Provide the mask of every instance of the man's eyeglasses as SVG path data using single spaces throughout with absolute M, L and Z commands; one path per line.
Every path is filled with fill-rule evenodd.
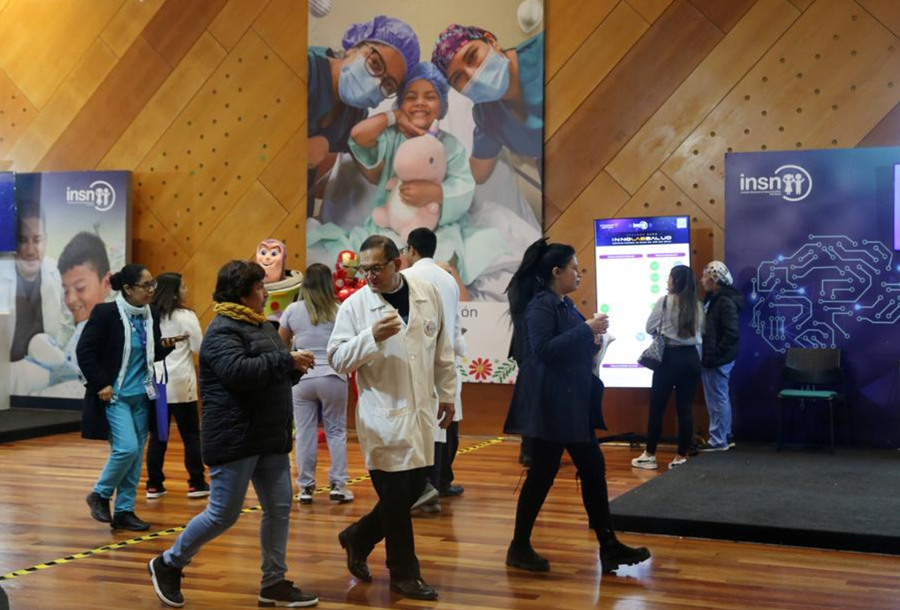
M 139 283 L 133 286 L 138 287 L 146 291 L 155 290 L 158 284 L 156 280 L 150 280 L 150 281 Z
M 372 275 L 378 275 L 388 266 L 388 262 L 384 264 L 380 264 L 368 266 L 359 266 L 358 270 L 360 274 L 365 276 Z
M 374 46 L 370 46 L 369 51 L 366 57 L 365 66 L 368 73 L 372 76 L 380 79 L 380 91 L 384 98 L 390 98 L 397 95 L 399 88 L 398 82 L 389 76 L 386 76 L 387 72 L 386 62 L 378 50 Z

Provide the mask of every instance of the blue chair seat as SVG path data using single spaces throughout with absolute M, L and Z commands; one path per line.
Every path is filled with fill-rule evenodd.
M 779 398 L 786 398 L 804 400 L 802 399 L 819 400 L 832 400 L 839 395 L 834 391 L 803 390 L 787 389 L 779 392 Z

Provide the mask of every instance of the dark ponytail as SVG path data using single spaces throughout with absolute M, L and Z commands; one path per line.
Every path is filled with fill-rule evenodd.
M 529 302 L 540 290 L 549 288 L 554 268 L 565 268 L 576 254 L 573 247 L 567 244 L 549 243 L 546 238 L 541 238 L 530 245 L 524 253 L 522 262 L 510 281 L 506 290 L 510 307 L 509 311 L 514 327 L 522 318 Z
M 673 293 L 677 300 L 677 326 L 678 336 L 684 338 L 695 336 L 699 322 L 698 315 L 698 292 L 696 279 L 691 269 L 683 265 L 679 265 L 672 268 L 670 273 L 673 285 Z
M 131 263 L 124 266 L 120 271 L 113 274 L 110 278 L 110 283 L 112 290 L 121 291 L 124 286 L 133 286 L 138 284 L 143 273 L 147 267 L 137 263 Z

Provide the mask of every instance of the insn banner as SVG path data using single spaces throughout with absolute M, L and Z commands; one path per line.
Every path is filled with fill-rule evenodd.
M 895 237 L 895 164 L 900 162 L 900 148 L 861 149 L 790 152 L 740 153 L 726 155 L 726 261 L 747 301 L 742 312 L 739 355 L 733 374 L 736 434 L 745 439 L 773 441 L 777 430 L 777 394 L 786 354 L 789 348 L 840 348 L 846 383 L 846 406 L 837 408 L 838 442 L 879 447 L 900 447 L 900 414 L 898 410 L 898 366 L 900 355 L 900 255 Z M 826 439 L 827 411 L 807 410 L 791 421 L 791 441 L 816 442 Z

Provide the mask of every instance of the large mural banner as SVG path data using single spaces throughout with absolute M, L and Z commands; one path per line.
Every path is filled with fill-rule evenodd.
M 460 313 L 469 355 L 459 366 L 465 382 L 513 383 L 516 367 L 508 355 L 510 333 L 505 289 L 527 246 L 542 234 L 542 185 L 544 57 L 543 4 L 537 0 L 420 0 L 341 0 L 310 2 L 308 65 L 309 69 L 308 126 L 307 261 L 335 266 L 340 251 L 357 251 L 365 238 L 375 233 L 389 236 L 403 249 L 409 231 L 422 226 L 434 230 L 439 240 L 434 258 L 453 274 L 461 291 Z
M 110 287 L 110 271 L 120 269 L 129 258 L 130 233 L 131 173 L 122 171 L 15 174 L 16 213 L 15 253 L 0 255 L 0 311 L 11 312 L 2 318 L 0 350 L 8 357 L 9 390 L 12 406 L 49 406 L 57 399 L 73 399 L 72 406 L 79 406 L 84 395 L 84 387 L 75 352 L 81 332 L 96 304 L 115 299 Z

